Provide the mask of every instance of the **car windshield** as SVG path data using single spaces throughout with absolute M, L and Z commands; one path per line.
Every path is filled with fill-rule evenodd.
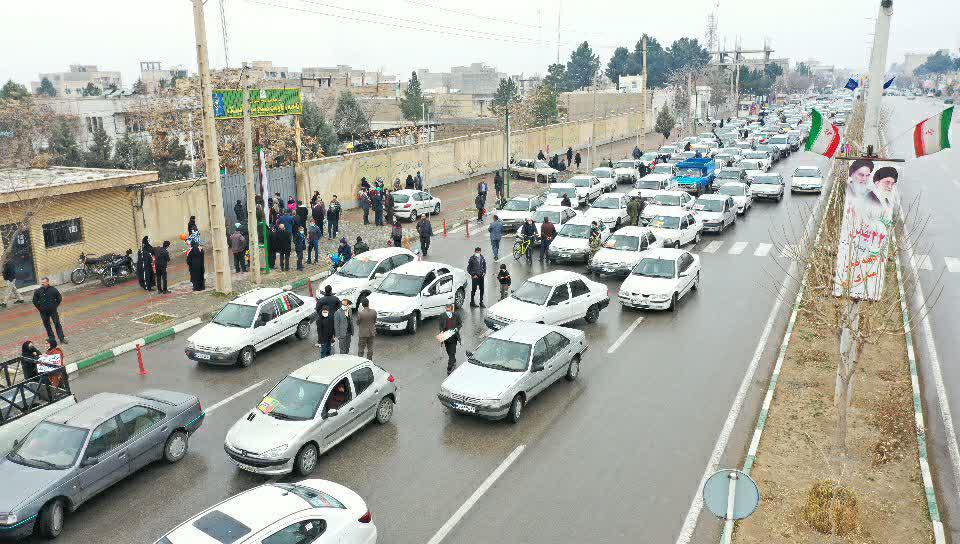
M 680 195 L 658 194 L 653 197 L 653 202 L 658 205 L 665 206 L 680 206 Z
M 379 261 L 360 258 L 351 259 L 337 271 L 336 275 L 349 278 L 368 278 L 378 264 Z
M 548 164 L 546 162 L 542 161 L 536 161 L 534 165 L 535 168 L 540 169 L 550 168 Z
M 819 169 L 815 168 L 797 168 L 794 173 L 794 176 L 799 177 L 820 177 L 821 173 Z
M 636 164 L 632 161 L 627 160 L 625 161 L 619 161 L 615 164 L 615 168 L 625 168 L 630 169 L 635 168 Z
M 735 155 L 739 154 L 740 150 L 739 148 L 735 147 L 726 147 L 721 150 L 721 151 L 726 154 Z
M 722 212 L 723 208 L 723 201 L 715 199 L 701 199 L 696 200 L 695 209 L 700 211 L 715 212 Z
M 543 284 L 528 280 L 523 283 L 511 294 L 512 298 L 528 303 L 541 306 L 545 304 L 552 288 Z
M 635 251 L 639 248 L 640 240 L 639 236 L 634 236 L 615 234 L 608 238 L 604 245 L 606 248 L 618 250 Z
M 415 296 L 420 292 L 423 286 L 423 277 L 399 273 L 390 273 L 384 279 L 376 290 L 379 292 L 392 295 L 407 296 Z
M 720 187 L 719 194 L 731 196 L 742 196 L 746 194 L 745 187 L 734 185 L 725 185 Z
M 655 166 L 652 173 L 660 174 L 664 174 L 673 175 L 673 166 L 668 164 L 660 164 Z
M 602 197 L 594 202 L 591 207 L 593 208 L 608 209 L 620 209 L 620 199 L 615 197 Z
M 596 177 L 600 178 L 613 177 L 613 171 L 608 168 L 597 168 L 592 171 L 591 174 Z
M 527 370 L 529 362 L 531 345 L 495 338 L 486 338 L 468 358 L 468 362 L 480 366 L 500 370 L 515 372 L 521 372 Z
M 778 175 L 766 175 L 762 174 L 754 177 L 754 183 L 758 184 L 781 185 L 783 184 L 783 179 Z
M 66 469 L 74 464 L 84 444 L 88 431 L 84 429 L 57 424 L 47 421 L 39 423 L 24 439 L 22 443 L 12 452 L 8 455 L 8 459 L 15 463 L 31 467 L 45 469 Z
M 561 212 L 557 211 L 543 210 L 539 210 L 533 214 L 534 223 L 538 224 L 542 223 L 544 218 L 548 218 L 550 222 L 559 224 L 561 216 Z
M 654 152 L 647 152 L 649 153 L 644 153 L 641 157 L 642 160 L 647 161 L 653 161 L 657 159 L 658 158 L 658 154 Z
M 765 159 L 767 156 L 767 154 L 762 152 L 748 152 L 744 154 L 744 157 L 748 159 Z
M 677 148 L 673 146 L 665 146 L 661 148 L 660 149 L 660 153 L 663 154 L 672 154 L 677 152 Z
M 666 278 L 670 279 L 674 278 L 675 270 L 675 261 L 670 259 L 650 258 L 643 258 L 632 270 L 633 275 L 658 278 Z
M 399 193 L 393 193 L 392 195 L 395 203 L 405 203 L 409 201 L 411 197 L 407 194 Z
M 345 509 L 346 507 L 343 503 L 326 493 L 321 492 L 308 487 L 292 483 L 274 483 L 273 486 L 292 494 L 308 502 L 314 508 L 336 508 Z
M 584 239 L 589 238 L 590 234 L 591 226 L 589 225 L 567 223 L 560 230 L 558 235 L 571 238 L 579 238 Z
M 642 180 L 636 183 L 636 188 L 645 189 L 660 189 L 660 181 L 656 180 Z
M 232 303 L 228 303 L 218 313 L 212 321 L 217 324 L 222 326 L 248 328 L 252 325 L 256 310 L 255 306 Z
M 654 228 L 671 229 L 679 229 L 680 219 L 681 218 L 674 216 L 657 215 L 650 219 L 649 226 Z
M 258 410 L 271 417 L 284 420 L 304 420 L 313 419 L 328 387 L 326 384 L 312 382 L 291 376 L 285 376 L 258 405 Z
M 566 181 L 576 187 L 589 187 L 591 184 L 591 178 L 575 177 Z
M 555 195 L 559 198 L 562 198 L 564 195 L 572 197 L 576 196 L 576 192 L 575 187 L 564 188 L 555 187 L 548 190 L 548 195 Z
M 769 139 L 769 143 L 774 144 L 787 144 L 787 137 L 785 136 L 780 136 Z
M 524 199 L 512 199 L 504 205 L 502 209 L 508 211 L 525 211 L 529 210 L 529 201 Z
M 742 171 L 738 170 L 721 170 L 717 176 L 718 178 L 725 179 L 739 179 L 741 175 Z
M 677 174 L 678 177 L 701 177 L 703 174 L 701 170 L 697 168 L 679 168 Z

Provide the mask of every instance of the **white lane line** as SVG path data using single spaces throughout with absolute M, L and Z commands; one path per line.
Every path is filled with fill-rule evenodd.
M 757 248 L 753 254 L 754 256 L 763 257 L 767 256 L 770 252 L 773 246 L 772 244 L 768 243 L 759 243 Z
M 732 255 L 739 255 L 744 251 L 748 244 L 747 242 L 737 242 L 729 249 L 728 253 Z
M 705 247 L 700 251 L 703 253 L 715 253 L 722 245 L 724 241 L 712 241 Z
M 467 513 L 512 464 L 520 455 L 525 450 L 525 445 L 519 445 L 494 471 L 466 501 L 460 507 L 434 535 L 428 542 L 428 544 L 439 544 L 462 519 Z
M 267 380 L 261 380 L 234 394 L 204 409 L 204 414 L 209 414 L 220 407 L 253 390 L 263 385 Z
M 607 354 L 610 354 L 617 350 L 619 347 L 642 322 L 645 319 L 642 315 L 633 322 L 607 350 Z
M 945 264 L 947 269 L 950 273 L 955 273 L 960 272 L 960 259 L 952 257 L 944 257 Z
M 929 255 L 923 254 L 912 254 L 910 263 L 912 267 L 923 270 L 928 270 L 928 271 L 933 269 L 932 263 Z

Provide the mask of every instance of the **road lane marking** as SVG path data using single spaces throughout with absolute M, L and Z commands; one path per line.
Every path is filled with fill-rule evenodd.
M 768 243 L 759 243 L 757 248 L 753 254 L 754 256 L 763 257 L 767 256 L 770 252 L 773 246 L 772 244 Z
M 640 316 L 633 322 L 607 350 L 607 354 L 610 354 L 617 350 L 618 348 L 641 323 L 644 319 L 644 317 Z
M 949 272 L 954 273 L 960 272 L 960 259 L 952 257 L 944 257 L 945 264 Z
M 265 379 L 251 385 L 244 389 L 208 407 L 204 410 L 205 414 L 209 414 L 226 404 L 247 393 L 263 385 L 267 381 Z
M 738 255 L 742 253 L 749 243 L 746 242 L 735 242 L 728 252 L 729 254 L 734 255 Z
M 512 464 L 526 448 L 523 444 L 517 447 L 488 477 L 480 486 L 460 507 L 434 535 L 428 542 L 428 544 L 439 544 L 462 519 L 467 513 Z
M 913 268 L 918 269 L 924 270 L 928 270 L 928 271 L 933 269 L 932 263 L 929 255 L 923 254 L 915 254 L 911 252 L 911 259 L 910 263 Z
M 722 245 L 724 241 L 712 241 L 705 247 L 702 250 L 703 253 L 715 253 Z

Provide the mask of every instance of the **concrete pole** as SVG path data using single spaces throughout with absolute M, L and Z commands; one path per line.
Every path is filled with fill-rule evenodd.
M 232 281 L 225 226 L 225 215 L 222 206 L 223 195 L 222 191 L 218 142 L 213 109 L 212 92 L 208 61 L 208 49 L 202 0 L 192 0 L 198 63 L 200 76 L 203 120 L 203 135 L 206 160 L 207 196 L 213 252 L 213 261 L 216 291 L 223 293 L 232 293 Z
M 696 103 L 691 106 L 691 100 L 694 100 L 692 85 L 692 72 L 688 72 L 687 84 L 688 104 L 688 135 L 695 134 L 694 123 Z
M 735 76 L 735 87 L 734 94 L 735 106 L 735 110 L 734 117 L 737 118 L 739 117 L 739 102 L 740 93 L 739 82 L 740 68 L 738 63 L 735 63 L 735 67 L 736 71 Z
M 296 161 L 298 165 L 302 162 L 302 154 L 301 150 L 302 144 L 302 132 L 300 120 L 300 115 L 295 115 L 294 120 L 296 155 Z
M 886 63 L 893 0 L 884 0 L 880 2 L 879 12 L 877 17 L 870 63 L 869 79 L 866 90 L 867 94 L 864 123 L 864 145 L 873 146 L 874 153 L 879 153 L 879 128 L 882 94 L 882 85 L 884 81 L 884 71 Z
M 190 162 L 191 176 L 192 180 L 197 178 L 196 170 L 195 145 L 195 141 L 193 129 L 193 116 L 192 112 L 188 112 L 188 126 L 189 128 L 188 132 L 189 144 L 188 149 Z
M 641 128 L 640 133 L 644 133 L 647 125 L 646 121 L 648 112 L 647 108 L 648 100 L 648 92 L 647 88 L 648 84 L 648 66 L 647 61 L 648 57 L 647 50 L 647 39 L 645 35 L 642 39 L 643 63 L 642 91 L 641 96 L 642 103 L 641 112 Z M 638 143 L 640 136 L 638 133 Z
M 243 92 L 243 127 L 244 149 L 244 163 L 246 194 L 248 237 L 251 273 L 255 284 L 260 286 L 261 280 L 259 241 L 259 226 L 257 222 L 255 197 L 257 193 L 255 186 L 252 125 L 250 114 L 249 88 L 245 86 Z M 264 203 L 264 210 L 266 215 L 266 203 Z
M 591 126 L 591 134 L 590 141 L 591 145 L 590 160 L 590 167 L 592 169 L 597 167 L 596 158 L 596 131 L 597 109 L 597 100 L 596 85 L 594 85 L 593 94 L 593 114 Z

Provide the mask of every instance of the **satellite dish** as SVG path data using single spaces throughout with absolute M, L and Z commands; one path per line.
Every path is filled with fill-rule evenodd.
M 702 494 L 705 506 L 717 517 L 723 519 L 728 519 L 729 501 L 731 494 L 731 486 L 734 497 L 732 515 L 729 519 L 737 520 L 749 517 L 758 507 L 760 500 L 760 493 L 757 485 L 748 475 L 740 471 L 732 469 L 722 469 L 710 476 L 704 485 Z

